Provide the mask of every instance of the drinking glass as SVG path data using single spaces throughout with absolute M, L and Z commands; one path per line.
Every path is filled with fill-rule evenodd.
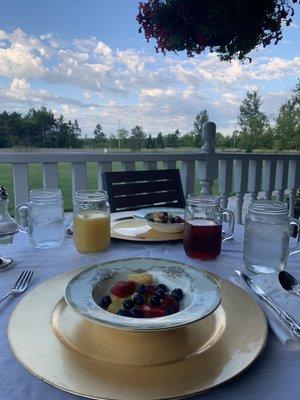
M 38 249 L 48 249 L 60 247 L 63 242 L 65 233 L 64 222 L 64 209 L 61 189 L 32 189 L 29 194 L 29 200 L 28 204 L 22 204 L 17 206 L 15 210 L 15 218 L 20 226 L 20 230 L 28 232 L 30 241 L 33 246 Z
M 213 260 L 220 254 L 222 241 L 225 241 L 231 238 L 234 230 L 234 214 L 230 210 L 221 208 L 220 203 L 220 199 L 218 196 L 193 194 L 188 196 L 185 212 L 185 219 L 183 235 L 183 245 L 186 253 L 189 257 L 204 260 Z M 224 215 L 228 220 L 228 232 L 224 234 L 222 232 L 222 225 Z
M 74 242 L 77 250 L 82 253 L 98 253 L 107 250 L 110 244 L 110 209 L 106 192 L 100 191 L 85 190 L 83 191 L 77 191 L 75 195 L 73 215 Z
M 299 220 L 289 218 L 287 205 L 283 202 L 268 200 L 256 200 L 251 203 L 247 214 L 245 220 L 244 251 L 244 262 L 247 269 L 256 273 L 269 273 L 281 271 L 286 268 L 287 258 L 289 255 L 300 251 L 300 224 Z M 291 225 L 295 225 L 298 227 L 297 242 L 297 246 L 289 249 L 289 238 L 291 235 Z

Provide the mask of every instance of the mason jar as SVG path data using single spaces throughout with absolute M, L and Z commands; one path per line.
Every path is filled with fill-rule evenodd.
M 299 220 L 289 218 L 287 205 L 283 202 L 268 200 L 256 200 L 251 203 L 247 214 L 245 220 L 244 251 L 244 262 L 247 269 L 256 273 L 268 273 L 277 272 L 285 269 L 287 262 L 287 258 L 289 255 L 300 251 L 299 239 L 300 225 Z M 289 247 L 289 239 L 292 232 L 291 225 L 298 227 L 297 246 L 292 248 Z
M 110 207 L 108 201 L 107 193 L 103 191 L 85 190 L 81 191 L 76 191 L 73 208 L 73 220 L 74 242 L 77 250 L 82 253 L 99 253 L 107 250 L 110 244 Z
M 183 235 L 183 244 L 185 252 L 189 257 L 204 260 L 213 260 L 220 254 L 222 241 L 226 241 L 232 237 L 234 228 L 234 214 L 230 210 L 221 208 L 220 203 L 220 199 L 218 196 L 197 194 L 188 195 L 186 203 L 184 228 Z M 228 231 L 224 234 L 222 228 L 224 217 L 225 216 L 228 223 Z
M 22 204 L 17 206 L 15 210 L 15 218 L 19 224 L 20 230 L 28 232 L 30 242 L 36 249 L 48 249 L 60 247 L 63 242 L 65 233 L 64 222 L 64 208 L 61 190 L 59 189 L 32 189 L 29 194 L 29 200 L 28 204 Z

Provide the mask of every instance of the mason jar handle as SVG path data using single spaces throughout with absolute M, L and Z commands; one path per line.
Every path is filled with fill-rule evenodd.
M 19 226 L 20 231 L 27 232 L 28 230 L 28 206 L 26 203 L 22 203 L 15 208 L 14 214 L 14 218 L 17 222 Z
M 300 221 L 294 218 L 290 218 L 290 225 L 293 225 L 298 227 L 297 240 L 297 245 L 289 248 L 289 255 L 294 254 L 300 252 Z
M 235 218 L 234 214 L 231 210 L 227 209 L 222 209 L 223 216 L 227 216 L 229 220 L 228 223 L 228 231 L 223 234 L 222 241 L 224 242 L 232 238 L 234 230 Z

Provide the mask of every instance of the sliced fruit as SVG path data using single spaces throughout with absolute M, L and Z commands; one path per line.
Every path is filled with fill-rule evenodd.
M 158 307 L 151 306 L 149 305 L 142 305 L 141 308 L 142 314 L 144 318 L 150 318 L 161 317 L 165 315 L 165 310 Z
M 123 298 L 133 294 L 136 288 L 136 282 L 132 281 L 120 281 L 113 285 L 110 292 L 119 298 Z
M 155 291 L 156 290 L 154 285 L 150 284 L 146 285 L 145 286 L 145 293 L 148 295 L 154 295 Z
M 116 314 L 119 310 L 123 308 L 123 299 L 114 299 L 111 304 L 108 306 L 107 311 L 112 312 L 110 313 Z
M 136 274 L 138 273 L 128 274 L 128 280 L 133 281 L 140 284 L 152 284 L 153 282 L 153 276 L 150 274 L 146 273 Z
M 165 296 L 162 301 L 162 307 L 165 309 L 169 308 L 173 310 L 173 313 L 175 313 L 179 311 L 179 302 L 172 296 L 168 294 L 165 294 Z

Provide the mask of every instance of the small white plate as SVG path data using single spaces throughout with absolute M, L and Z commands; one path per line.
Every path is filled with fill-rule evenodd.
M 136 331 L 154 331 L 167 330 L 186 325 L 204 318 L 215 310 L 221 302 L 221 292 L 217 281 L 204 270 L 196 270 L 189 266 L 175 261 L 147 258 L 133 258 L 131 259 L 123 259 L 96 265 L 79 273 L 68 283 L 65 293 L 65 298 L 70 307 L 89 320 L 105 325 L 121 329 Z M 131 273 L 143 273 L 148 272 L 152 274 L 156 284 L 163 283 L 167 285 L 170 290 L 181 288 L 185 294 L 181 304 L 181 310 L 177 313 L 167 316 L 156 318 L 129 318 L 110 313 L 98 305 L 102 297 L 110 293 L 110 289 L 116 282 L 127 279 L 127 275 Z

